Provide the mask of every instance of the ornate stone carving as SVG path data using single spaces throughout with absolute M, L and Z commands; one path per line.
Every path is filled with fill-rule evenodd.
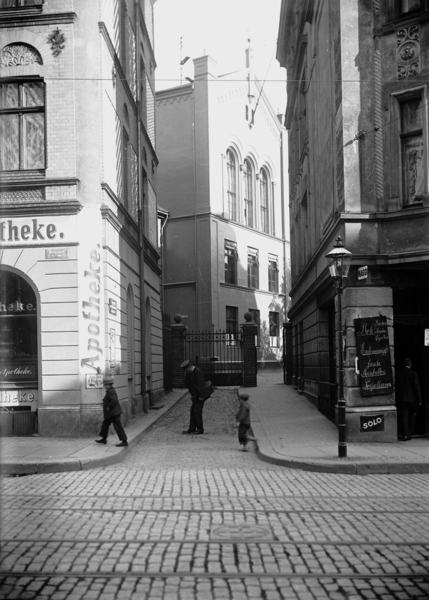
M 0 68 L 3 68 L 19 66 L 27 66 L 33 64 L 43 64 L 41 56 L 35 48 L 26 44 L 15 43 L 5 46 L 0 53 Z
M 397 69 L 398 79 L 403 79 L 420 73 L 421 65 L 420 54 L 419 25 L 416 24 L 399 29 L 396 33 L 397 37 Z
M 66 38 L 64 33 L 58 29 L 55 30 L 47 36 L 47 43 L 50 44 L 53 56 L 57 57 L 65 47 L 65 42 Z

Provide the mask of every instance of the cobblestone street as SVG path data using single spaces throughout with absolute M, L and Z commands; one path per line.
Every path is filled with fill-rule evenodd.
M 218 389 L 204 407 L 204 436 L 181 435 L 188 425 L 190 402 L 188 395 L 117 465 L 86 471 L 1 479 L 1 534 L 2 542 L 0 592 L 1 599 L 50 600 L 143 600 L 147 598 L 197 600 L 296 599 L 302 600 L 343 599 L 423 600 L 429 597 L 429 475 L 377 475 L 359 476 L 305 472 L 262 463 L 252 447 L 248 453 L 241 453 L 233 418 L 238 406 L 235 390 Z

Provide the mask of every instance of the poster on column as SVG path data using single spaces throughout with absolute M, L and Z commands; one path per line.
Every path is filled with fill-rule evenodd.
M 375 317 L 354 319 L 354 324 L 356 337 L 360 376 L 361 388 L 361 392 L 363 397 L 393 393 L 393 377 L 389 344 L 387 321 L 386 316 L 381 316 Z

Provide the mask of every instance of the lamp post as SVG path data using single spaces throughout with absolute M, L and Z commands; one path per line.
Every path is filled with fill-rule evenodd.
M 337 405 L 338 411 L 338 428 L 339 432 L 338 451 L 338 455 L 341 459 L 347 457 L 346 418 L 346 405 L 344 397 L 344 379 L 343 356 L 342 317 L 342 306 L 343 278 L 346 279 L 349 271 L 352 258 L 352 253 L 347 250 L 343 245 L 341 237 L 337 237 L 335 246 L 325 257 L 333 260 L 329 268 L 330 275 L 333 279 L 334 286 L 338 298 L 337 302 L 338 310 L 338 349 L 339 359 L 338 378 L 339 376 Z

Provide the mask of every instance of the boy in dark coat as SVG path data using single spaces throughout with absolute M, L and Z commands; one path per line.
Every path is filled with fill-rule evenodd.
M 404 360 L 404 367 L 397 372 L 396 377 L 396 401 L 404 435 L 404 441 L 410 440 L 415 424 L 415 420 L 417 409 L 422 403 L 421 393 L 417 374 L 411 370 L 412 362 L 408 358 Z
M 113 377 L 106 375 L 103 382 L 106 390 L 106 393 L 103 399 L 103 413 L 104 419 L 101 426 L 100 435 L 101 439 L 95 440 L 97 443 L 106 444 L 110 424 L 113 424 L 115 430 L 120 440 L 120 444 L 116 444 L 117 447 L 128 446 L 127 437 L 121 422 L 122 409 L 119 402 L 117 394 L 113 386 Z
M 190 420 L 188 430 L 183 431 L 184 434 L 194 434 L 196 435 L 204 433 L 203 420 L 203 409 L 206 396 L 205 378 L 203 372 L 197 367 L 192 364 L 189 360 L 186 360 L 179 366 L 186 371 L 185 384 L 191 395 L 192 402 L 190 412 Z
M 244 393 L 239 395 L 240 407 L 236 415 L 236 425 L 238 428 L 238 435 L 239 443 L 243 446 L 242 449 L 243 453 L 248 451 L 247 445 L 249 440 L 255 441 L 255 438 L 248 433 L 250 428 L 250 414 L 249 395 Z

